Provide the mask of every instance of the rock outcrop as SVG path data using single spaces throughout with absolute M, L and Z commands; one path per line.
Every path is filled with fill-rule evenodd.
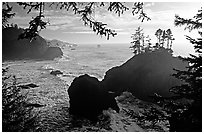
M 93 77 L 88 76 L 90 75 L 85 74 L 74 79 L 74 80 L 68 90 L 68 92 L 70 100 L 70 113 L 74 115 L 77 115 L 85 117 L 92 120 L 96 120 L 98 115 L 104 110 L 111 108 L 116 111 L 119 112 L 119 108 L 117 104 L 113 94 L 108 92 L 100 83 L 97 78 Z
M 34 88 L 39 87 L 38 85 L 31 83 L 23 85 L 18 85 L 19 88 L 26 89 Z
M 23 29 L 14 27 L 9 27 L 2 30 L 2 54 L 3 60 L 7 60 L 7 59 L 11 60 L 26 59 L 47 59 L 52 60 L 52 59 L 57 57 L 62 56 L 62 51 L 59 49 L 61 48 L 50 48 L 48 44 L 45 39 L 40 36 L 37 36 L 36 39 L 35 39 L 31 41 L 27 39 L 18 39 L 19 35 L 23 32 Z
M 57 57 L 61 57 L 63 54 L 62 50 L 58 47 L 49 47 L 45 53 L 44 53 L 42 57 L 44 58 L 42 59 L 53 59 Z
M 105 76 L 102 82 L 105 87 L 110 91 L 116 92 L 119 96 L 122 92 L 127 91 L 131 92 L 134 96 L 140 99 L 148 101 L 151 101 L 151 99 L 149 96 L 155 95 L 153 94 L 156 93 L 165 97 L 172 96 L 173 94 L 169 92 L 169 89 L 174 86 L 178 85 L 182 82 L 171 75 L 176 72 L 173 69 L 185 70 L 188 63 L 184 62 L 177 57 L 173 57 L 171 54 L 164 50 L 160 50 L 153 52 L 149 53 L 145 53 L 138 55 L 134 56 L 121 66 L 115 67 L 107 71 Z
M 59 75 L 63 75 L 63 71 L 62 73 L 60 70 L 54 70 L 49 73 L 52 75 L 56 75 L 54 76 Z
M 54 39 L 52 40 L 47 40 L 47 42 L 50 48 L 51 47 L 58 47 L 62 49 L 63 49 L 67 46 L 68 46 L 72 45 L 66 42 L 64 42 Z

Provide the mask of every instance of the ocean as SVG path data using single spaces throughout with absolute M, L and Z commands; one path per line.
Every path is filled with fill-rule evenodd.
M 106 72 L 113 67 L 122 65 L 124 63 L 134 55 L 130 49 L 128 44 L 120 44 L 100 45 L 96 44 L 94 45 L 79 45 L 75 47 L 70 47 L 68 46 L 62 49 L 63 53 L 63 58 L 57 58 L 54 60 L 40 61 L 36 60 L 10 61 L 4 63 L 4 66 L 10 66 L 9 70 L 11 74 L 15 74 L 17 79 L 19 83 L 33 83 L 38 85 L 38 88 L 31 88 L 23 91 L 28 91 L 28 99 L 35 103 L 45 105 L 40 109 L 36 108 L 37 112 L 39 110 L 41 111 L 37 113 L 41 120 L 40 126 L 38 127 L 40 131 L 76 131 L 80 132 L 85 131 L 111 131 L 115 132 L 119 131 L 123 132 L 128 131 L 132 132 L 135 131 L 169 131 L 168 125 L 169 126 L 168 122 L 164 121 L 158 123 L 158 129 L 152 127 L 151 123 L 147 122 L 145 123 L 136 119 L 136 117 L 131 115 L 141 115 L 147 111 L 149 112 L 153 105 L 150 103 L 144 102 L 138 99 L 128 92 L 124 92 L 122 95 L 117 97 L 116 99 L 121 111 L 118 113 L 110 109 L 103 112 L 104 116 L 100 116 L 100 118 L 96 125 L 87 120 L 82 118 L 75 118 L 69 115 L 69 97 L 67 91 L 68 86 L 62 81 L 57 81 L 55 77 L 51 77 L 47 71 L 41 70 L 41 67 L 50 71 L 53 70 L 59 70 L 63 72 L 63 75 L 59 76 L 59 78 L 65 81 L 69 85 L 71 85 L 72 81 L 77 77 L 84 74 L 88 74 L 97 78 L 100 80 L 102 80 Z
M 93 45 L 86 45 L 82 44 L 84 45 L 78 45 L 74 47 L 66 47 L 62 50 L 63 52 L 63 57 L 47 64 L 42 68 L 48 69 L 59 70 L 63 72 L 63 74 L 60 78 L 65 81 L 69 85 L 70 85 L 74 78 L 84 74 L 88 74 L 97 78 L 100 80 L 102 80 L 104 76 L 106 71 L 113 67 L 118 66 L 124 63 L 134 55 L 130 49 L 128 44 L 107 44 L 97 45 L 99 44 Z

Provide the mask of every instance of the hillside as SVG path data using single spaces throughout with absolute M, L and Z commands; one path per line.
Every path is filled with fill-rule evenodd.
M 54 39 L 52 40 L 47 40 L 48 46 L 51 47 L 61 47 L 59 48 L 64 49 L 66 47 L 72 47 L 76 46 L 76 44 L 72 44 L 58 40 Z
M 172 95 L 169 91 L 170 88 L 181 83 L 182 82 L 172 76 L 171 76 L 174 72 L 175 74 L 174 68 L 181 70 L 185 70 L 185 67 L 188 65 L 182 61 L 177 57 L 173 57 L 171 54 L 164 50 L 160 50 L 153 52 L 149 53 L 145 53 L 137 55 L 134 56 L 125 63 L 120 66 L 114 67 L 107 71 L 105 76 L 102 82 L 105 84 L 107 89 L 111 91 L 115 92 L 119 95 L 120 94 L 124 91 L 128 91 L 130 92 L 136 97 L 143 100 L 151 100 L 149 96 L 155 95 L 153 94 L 156 93 L 163 96 L 170 96 Z
M 7 59 L 11 60 L 22 59 L 47 59 L 49 60 L 58 57 L 62 56 L 63 54 L 60 48 L 58 47 L 50 47 L 46 41 L 45 39 L 40 36 L 36 37 L 36 39 L 35 39 L 30 42 L 30 40 L 26 39 L 20 39 L 19 41 L 18 37 L 23 31 L 23 29 L 19 28 L 9 27 L 2 30 L 2 54 L 3 60 L 7 60 Z M 53 53 L 54 51 L 54 55 Z

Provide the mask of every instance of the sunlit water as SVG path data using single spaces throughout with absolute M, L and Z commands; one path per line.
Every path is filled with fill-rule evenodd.
M 74 78 L 84 74 L 89 74 L 89 75 L 97 77 L 100 81 L 104 76 L 106 71 L 115 66 L 118 66 L 122 64 L 134 55 L 133 54 L 131 50 L 130 50 L 128 45 L 120 45 L 112 44 L 114 45 L 109 44 L 111 45 L 99 45 L 101 46 L 95 45 L 79 45 L 76 47 L 72 48 L 72 49 L 68 47 L 64 49 L 63 50 L 64 56 L 60 59 L 54 61 L 56 62 L 51 62 L 51 63 L 44 66 L 44 68 L 49 69 L 55 69 L 59 70 L 63 72 L 63 76 L 59 77 L 64 80 L 70 85 Z

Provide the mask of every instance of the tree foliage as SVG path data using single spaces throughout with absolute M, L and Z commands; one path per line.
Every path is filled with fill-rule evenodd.
M 175 40 L 173 37 L 173 35 L 171 29 L 163 30 L 159 28 L 155 33 L 155 35 L 157 38 L 157 42 L 159 47 L 165 47 L 165 43 L 166 45 L 166 49 L 171 49 L 173 41 L 174 40 Z
M 175 20 L 174 22 L 175 26 L 185 26 L 185 31 L 187 28 L 190 32 L 191 31 L 195 29 L 201 29 L 202 27 L 202 9 L 197 11 L 199 12 L 191 19 L 187 19 L 180 17 L 177 15 L 175 15 Z
M 2 6 L 6 7 L 2 9 L 2 29 L 8 27 L 8 20 L 15 16 L 15 13 L 11 13 L 12 11 L 12 7 L 8 5 L 10 4 L 4 2 L 2 3 L 3 5 Z
M 168 112 L 171 115 L 169 119 L 170 127 L 170 131 L 202 131 L 202 32 L 198 31 L 200 36 L 199 38 L 195 39 L 191 38 L 190 36 L 186 36 L 187 40 L 189 40 L 192 45 L 193 43 L 196 54 L 190 54 L 190 56 L 186 58 L 179 57 L 183 60 L 189 63 L 189 65 L 186 70 L 180 70 L 174 69 L 178 72 L 174 74 L 172 75 L 184 82 L 181 85 L 173 87 L 169 90 L 172 92 L 176 95 L 175 97 L 165 98 L 158 95 L 154 97 L 157 98 L 157 102 L 165 108 Z M 199 10 L 197 15 L 193 17 L 196 20 L 190 19 L 185 19 L 178 16 L 175 17 L 175 25 L 178 26 L 185 26 L 185 29 L 189 29 L 191 31 L 197 29 L 201 29 L 202 27 L 202 10 Z
M 133 7 L 132 10 L 133 8 L 132 13 L 133 15 L 138 14 L 139 14 L 138 20 L 139 19 L 143 19 L 141 21 L 143 22 L 146 18 L 147 22 L 149 20 L 151 20 L 144 11 L 143 5 L 145 4 L 142 2 L 135 2 Z
M 132 46 L 129 47 L 133 50 L 133 53 L 137 55 L 138 54 L 144 53 L 145 52 L 149 52 L 153 51 L 153 47 L 151 41 L 151 39 L 149 35 L 145 35 L 145 33 L 144 33 L 142 28 L 139 26 L 135 31 L 134 35 L 133 33 L 131 37 L 133 41 L 131 42 Z
M 33 107 L 28 107 L 26 106 L 27 102 L 26 99 L 27 99 L 26 95 L 23 95 L 21 91 L 22 89 L 17 85 L 17 81 L 15 76 L 8 75 L 6 74 L 8 70 L 9 69 L 2 69 L 2 128 L 3 132 L 16 132 L 29 131 L 33 131 L 33 130 L 35 126 L 37 117 L 36 116 L 32 114 L 32 111 Z
M 38 15 L 32 19 L 29 23 L 29 27 L 25 29 L 24 33 L 19 37 L 22 38 L 26 38 L 31 40 L 38 36 L 40 30 L 45 29 L 48 23 L 42 19 L 46 16 L 44 16 L 44 12 L 45 8 L 52 8 L 69 11 L 73 12 L 73 14 L 79 15 L 84 23 L 85 26 L 89 26 L 97 35 L 104 36 L 108 39 L 112 36 L 114 37 L 114 36 L 118 34 L 113 30 L 107 27 L 107 24 L 103 22 L 98 21 L 93 17 L 93 13 L 95 9 L 95 8 L 100 7 L 107 8 L 106 10 L 110 12 L 113 12 L 119 16 L 124 13 L 124 12 L 129 10 L 129 7 L 126 6 L 125 2 L 108 2 L 110 3 L 104 2 L 17 2 L 18 4 L 19 5 L 23 7 L 23 9 L 27 10 L 28 15 L 31 11 L 35 10 L 39 11 L 39 15 Z M 148 20 L 146 21 L 150 20 L 150 19 L 144 11 L 143 8 L 144 3 L 142 2 L 135 2 L 132 7 L 132 14 L 134 15 L 138 14 L 138 19 L 141 19 L 141 21 Z
M 131 37 L 131 38 L 134 40 L 130 43 L 133 44 L 130 48 L 134 49 L 133 50 L 133 53 L 136 54 L 140 54 L 142 52 L 142 48 L 144 45 L 144 38 L 145 38 L 144 34 L 143 29 L 140 28 L 142 27 L 138 27 L 135 31 L 134 35 L 133 33 Z
M 176 39 L 172 37 L 174 36 L 173 35 L 171 29 L 167 29 L 166 33 L 167 45 L 167 49 L 171 49 L 172 45 L 172 41 Z
M 166 31 L 159 28 L 155 33 L 155 35 L 157 38 L 157 42 L 154 46 L 152 42 L 151 44 L 151 39 L 149 35 L 145 35 L 142 28 L 140 27 L 138 27 L 135 31 L 135 32 L 131 37 L 133 41 L 130 43 L 133 45 L 129 47 L 133 50 L 134 55 L 135 54 L 139 54 L 147 52 L 151 52 L 157 50 L 164 49 L 171 53 L 173 52 L 171 48 L 172 48 L 173 39 L 174 40 L 175 40 L 171 31 L 171 29 L 167 29 Z M 166 43 L 166 48 L 165 46 Z
M 200 34 L 201 37 L 194 39 L 189 36 L 186 36 L 186 39 L 190 41 L 190 43 L 194 45 L 194 47 L 196 54 L 194 54 L 196 55 L 190 54 L 190 56 L 186 58 L 181 58 L 184 60 L 188 62 L 189 64 L 189 68 L 188 66 L 187 71 L 183 71 L 177 70 L 177 74 L 174 74 L 175 77 L 184 81 L 186 82 L 180 86 L 175 87 L 171 89 L 171 91 L 184 97 L 194 99 L 192 100 L 197 100 L 197 99 L 201 100 L 202 84 L 202 34 Z M 186 25 L 185 29 L 193 30 L 194 29 L 198 29 L 202 28 L 202 10 L 199 10 L 197 15 L 192 18 L 196 18 L 196 20 L 179 18 L 178 17 L 174 20 L 177 24 L 178 25 Z
M 158 40 L 157 43 L 160 44 L 161 42 L 162 30 L 160 28 L 156 31 L 155 36 L 156 36 Z

